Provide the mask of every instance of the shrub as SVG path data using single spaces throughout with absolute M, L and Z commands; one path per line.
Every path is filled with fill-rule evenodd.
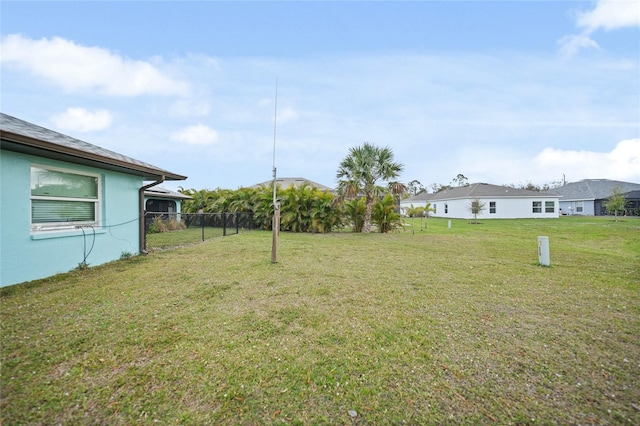
M 148 228 L 147 233 L 149 234 L 160 233 L 177 230 L 182 230 L 186 229 L 186 225 L 183 222 L 176 219 L 164 220 L 161 216 L 157 216 L 153 218 L 153 219 Z

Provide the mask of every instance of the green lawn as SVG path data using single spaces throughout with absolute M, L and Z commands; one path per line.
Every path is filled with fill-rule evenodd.
M 610 218 L 562 218 L 551 220 L 485 220 L 476 225 L 465 221 L 430 219 L 426 231 L 419 221 L 397 234 L 280 234 L 278 264 L 271 264 L 271 232 L 252 231 L 125 260 L 0 290 L 2 326 L 0 424 L 368 424 L 640 424 L 640 219 L 631 217 L 617 223 Z M 552 267 L 538 266 L 537 236 L 549 236 Z
M 223 228 L 205 227 L 204 229 L 197 227 L 185 228 L 187 229 L 156 233 L 150 233 L 146 235 L 147 249 L 151 251 L 170 248 L 174 248 L 180 246 L 205 241 L 209 239 L 223 236 Z M 235 233 L 235 228 L 227 231 L 230 235 Z

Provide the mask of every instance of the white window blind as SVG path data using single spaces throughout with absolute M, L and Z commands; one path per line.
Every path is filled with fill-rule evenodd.
M 80 174 L 74 172 L 34 165 L 31 169 L 31 219 L 32 229 L 39 230 L 53 229 L 72 224 L 88 224 L 95 225 L 97 221 L 100 201 L 100 179 L 98 175 Z

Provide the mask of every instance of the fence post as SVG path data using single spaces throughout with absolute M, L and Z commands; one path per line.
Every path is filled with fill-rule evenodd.
M 142 219 L 144 223 L 144 234 L 143 247 L 141 247 L 141 252 L 146 252 L 147 246 L 147 236 L 149 227 L 147 224 L 147 213 L 148 212 L 144 211 L 143 219 Z
M 204 216 L 203 211 L 201 208 L 199 211 L 200 219 L 201 231 L 202 237 L 202 241 L 204 241 Z
M 237 211 L 235 214 L 236 230 L 236 234 L 239 234 L 239 214 Z
M 226 219 L 227 213 L 225 212 L 222 213 L 223 231 L 223 236 L 226 236 Z

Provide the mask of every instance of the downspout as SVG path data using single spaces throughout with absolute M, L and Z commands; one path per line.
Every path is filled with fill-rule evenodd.
M 145 228 L 145 215 L 144 196 L 144 192 L 148 189 L 159 184 L 163 183 L 165 181 L 165 177 L 163 174 L 159 180 L 154 182 L 150 184 L 144 186 L 139 189 L 139 240 L 140 254 L 146 255 L 148 253 L 146 249 Z

